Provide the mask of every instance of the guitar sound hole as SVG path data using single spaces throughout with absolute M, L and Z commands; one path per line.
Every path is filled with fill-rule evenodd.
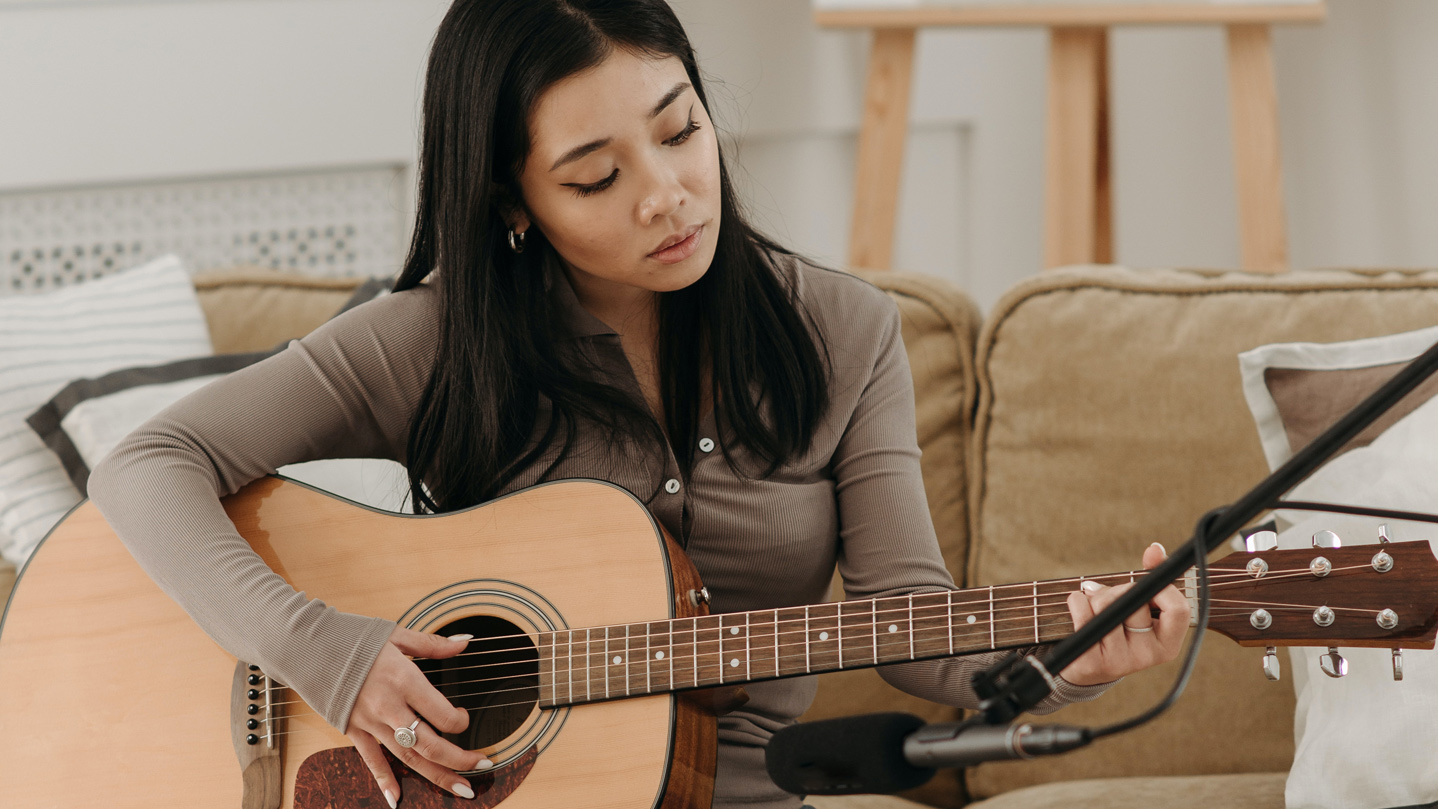
M 463 749 L 472 750 L 493 745 L 520 728 L 538 701 L 538 652 L 529 637 L 516 625 L 493 616 L 476 616 L 458 620 L 439 629 L 436 634 L 447 636 L 460 633 L 472 634 L 474 638 L 460 656 L 444 660 L 415 660 L 418 666 L 452 704 L 470 711 L 470 723 L 466 730 L 457 734 L 444 734 L 445 738 Z

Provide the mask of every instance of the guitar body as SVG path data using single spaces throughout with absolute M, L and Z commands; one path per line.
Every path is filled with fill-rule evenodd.
M 92 504 L 85 502 L 55 528 L 23 571 L 0 628 L 0 764 L 7 803 L 17 806 L 202 807 L 383 807 L 383 797 L 347 739 L 285 688 L 266 691 L 266 698 L 284 703 L 272 737 L 247 745 L 242 727 L 246 698 L 235 658 L 216 645 L 141 570 Z M 388 617 L 419 631 L 453 634 L 479 626 L 532 639 L 549 630 L 667 620 L 701 613 L 687 596 L 701 585 L 691 564 L 635 498 L 617 487 L 595 481 L 563 481 L 535 487 L 462 512 L 432 516 L 395 515 L 371 510 L 273 476 L 259 480 L 223 502 L 232 521 L 270 567 L 299 590 L 345 612 Z M 403 802 L 410 806 L 611 807 L 626 809 L 709 807 L 716 749 L 713 716 L 689 698 L 663 694 L 548 709 L 513 707 L 483 745 L 497 768 L 469 777 L 479 797 L 462 801 L 405 772 Z M 499 687 L 490 703 L 505 705 Z

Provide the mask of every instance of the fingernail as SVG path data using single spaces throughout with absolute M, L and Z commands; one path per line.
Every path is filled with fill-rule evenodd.
M 385 790 L 384 795 L 391 809 L 397 809 L 397 802 L 394 796 L 389 790 Z
M 472 634 L 457 634 L 449 636 L 447 639 L 451 641 L 468 641 L 474 638 Z
M 1158 542 L 1154 542 L 1152 545 L 1158 547 L 1161 552 L 1166 556 L 1168 555 L 1165 548 L 1162 544 Z
M 1081 583 L 1081 590 L 1087 594 L 1092 594 L 1098 592 L 1103 587 L 1099 582 L 1088 580 Z
M 471 788 L 466 784 L 462 782 L 453 785 L 452 790 L 453 792 L 461 797 L 468 799 L 472 799 L 476 796 Z
M 491 768 L 495 765 L 487 758 L 482 758 L 475 767 L 476 770 L 486 770 Z

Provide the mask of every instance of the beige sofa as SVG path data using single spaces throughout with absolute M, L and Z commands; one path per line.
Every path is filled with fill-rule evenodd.
M 1131 569 L 1154 539 L 1176 548 L 1205 510 L 1234 499 L 1266 473 L 1263 456 L 1240 390 L 1236 353 L 1263 343 L 1294 340 L 1330 341 L 1395 332 L 1438 323 L 1438 272 L 1314 272 L 1277 276 L 1096 267 L 1049 272 L 1015 287 L 984 320 L 964 293 L 941 280 L 910 274 L 865 274 L 899 302 L 918 400 L 918 427 L 930 507 L 949 566 L 964 587 Z M 1209 636 L 1185 698 L 1155 723 L 1072 754 L 1042 761 L 987 765 L 962 774 L 946 772 L 908 797 L 937 806 L 1016 807 L 1282 807 L 1283 777 L 1293 755 L 1293 690 L 1287 682 L 1266 683 L 1259 670 L 1260 650 L 1239 648 L 1218 635 Z M 257 271 L 235 271 L 196 279 L 218 352 L 261 349 L 314 328 L 343 303 L 356 282 L 305 279 Z M 907 710 L 935 722 L 956 719 L 959 712 L 897 694 L 869 670 L 826 676 L 808 719 L 881 710 Z M 1104 724 L 1143 710 L 1162 696 L 1175 672 L 1173 664 L 1126 679 L 1098 702 L 1072 707 L 1059 715 L 1068 724 Z M 877 809 L 909 805 L 892 798 L 810 799 L 818 809 Z M 15 573 L 0 568 L 0 595 Z

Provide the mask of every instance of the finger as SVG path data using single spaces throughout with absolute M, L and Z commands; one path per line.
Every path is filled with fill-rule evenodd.
M 1191 612 L 1188 599 L 1173 586 L 1165 587 L 1151 603 L 1160 610 L 1159 618 L 1155 622 L 1155 632 L 1164 648 L 1175 656 L 1188 630 Z
M 446 637 L 415 631 L 397 626 L 388 640 L 408 656 L 431 659 L 443 659 L 453 657 L 463 652 L 473 636 L 468 634 L 459 634 Z
M 1145 549 L 1142 559 L 1144 569 L 1151 569 L 1155 567 L 1167 558 L 1167 553 L 1163 546 L 1159 542 L 1154 542 Z
M 444 738 L 422 720 L 416 730 L 416 740 L 413 749 L 419 752 L 424 758 L 454 770 L 466 770 L 479 769 L 478 763 L 487 760 L 483 754 L 465 750 Z
M 1084 591 L 1076 591 L 1069 594 L 1067 601 L 1067 605 L 1074 624 L 1075 631 L 1079 630 L 1094 617 L 1094 613 L 1091 602 Z M 1091 582 L 1084 582 L 1085 586 Z
M 1134 583 L 1131 582 L 1094 591 L 1090 598 L 1095 614 L 1107 608 L 1125 593 L 1132 589 Z M 1125 627 L 1138 630 L 1142 634 L 1145 628 L 1150 628 L 1153 622 L 1152 617 L 1146 605 L 1129 615 L 1124 617 L 1123 623 Z
M 370 732 L 358 731 L 350 736 L 357 751 L 371 772 L 391 808 L 396 809 L 401 793 L 398 779 L 394 776 L 380 744 Z
M 411 707 L 423 718 L 441 732 L 454 734 L 461 732 L 467 728 L 470 716 L 466 710 L 452 705 L 416 667 L 404 685 L 402 694 L 407 704 Z
M 447 758 L 442 752 L 442 745 L 454 746 L 438 737 L 421 722 L 416 729 L 417 740 L 414 746 L 407 748 L 400 746 L 393 737 L 393 730 L 388 737 L 375 733 L 378 739 L 396 758 L 422 777 L 443 789 L 466 799 L 472 799 L 474 794 L 469 782 L 455 773 L 453 769 L 427 757 L 431 755 Z

